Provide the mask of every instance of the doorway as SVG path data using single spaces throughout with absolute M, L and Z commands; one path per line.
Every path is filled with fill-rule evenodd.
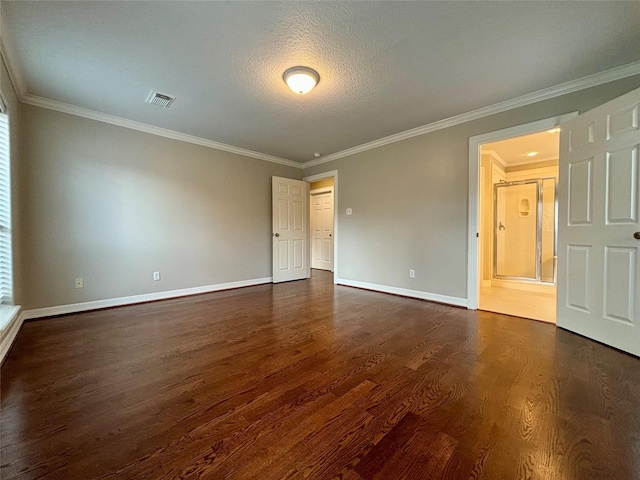
M 556 279 L 557 215 L 556 188 L 558 176 L 559 141 L 559 123 L 576 115 L 571 114 L 470 138 L 470 220 L 469 260 L 468 307 L 555 323 L 556 311 Z
M 555 323 L 556 297 L 556 239 L 557 223 L 556 190 L 558 174 L 559 142 L 559 128 L 502 140 L 481 145 L 481 219 L 479 240 L 481 285 L 479 299 L 479 309 Z
M 333 187 L 333 178 L 329 178 L 310 184 L 310 230 L 311 268 L 314 269 L 333 271 L 333 224 L 334 210 Z
M 330 271 L 334 273 L 334 283 L 337 278 L 338 234 L 338 216 L 337 212 L 338 196 L 338 170 L 334 170 L 304 178 L 303 180 L 309 183 L 310 225 L 310 247 L 311 269 Z

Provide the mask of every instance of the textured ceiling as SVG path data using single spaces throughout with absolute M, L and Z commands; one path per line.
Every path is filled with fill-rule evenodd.
M 484 144 L 482 146 L 482 152 L 493 151 L 498 154 L 507 165 L 516 165 L 549 160 L 555 160 L 559 158 L 559 132 L 550 133 L 545 131 L 537 133 L 506 139 L 501 141 Z M 525 156 L 529 152 L 538 152 L 538 156 L 530 157 Z
M 27 93 L 298 162 L 310 161 L 316 151 L 327 155 L 389 135 L 629 63 L 640 60 L 640 2 L 154 2 L 2 2 L 2 39 L 26 85 Z M 296 64 L 315 68 L 322 77 L 317 87 L 305 96 L 294 95 L 282 81 L 283 71 Z M 151 89 L 177 96 L 172 108 L 166 110 L 144 103 Z

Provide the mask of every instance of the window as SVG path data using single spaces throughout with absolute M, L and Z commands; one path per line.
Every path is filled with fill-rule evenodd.
M 12 272 L 11 232 L 10 175 L 9 126 L 8 117 L 2 97 L 0 97 L 0 306 L 13 305 Z

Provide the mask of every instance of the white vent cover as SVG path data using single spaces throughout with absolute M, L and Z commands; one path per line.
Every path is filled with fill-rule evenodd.
M 146 101 L 148 103 L 160 106 L 161 107 L 168 108 L 172 104 L 175 99 L 175 97 L 165 94 L 153 91 L 152 90 Z

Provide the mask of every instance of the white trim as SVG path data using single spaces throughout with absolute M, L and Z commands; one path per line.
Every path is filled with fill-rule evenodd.
M 545 162 L 552 160 L 558 160 L 559 156 L 557 154 L 538 158 L 532 157 L 519 160 L 512 160 L 508 162 L 506 161 L 494 150 L 484 149 L 481 150 L 481 154 L 489 155 L 501 165 L 505 169 L 509 167 L 514 166 L 526 165 Z
M 537 158 L 533 160 L 529 159 L 524 159 L 516 161 L 513 161 L 507 164 L 507 167 L 511 167 L 525 165 L 532 165 L 538 163 L 546 162 L 560 159 L 558 154 L 549 156 Z M 531 167 L 534 168 L 536 167 Z
M 319 159 L 306 162 L 302 164 L 303 169 L 314 166 L 410 138 L 503 112 L 560 96 L 613 81 L 640 74 L 640 61 L 638 61 L 557 85 L 488 106 L 411 129 L 328 155 Z
M 334 177 L 335 178 L 338 174 L 338 170 L 330 170 L 332 171 L 328 171 L 321 173 L 305 177 L 304 178 L 303 180 L 309 183 L 311 183 L 328 178 Z
M 14 67 L 16 64 L 10 54 L 2 37 L 0 35 L 0 53 L 9 75 L 9 77 L 19 101 L 22 102 L 26 94 L 26 84 L 20 70 Z
M 494 150 L 485 150 L 483 149 L 481 153 L 483 154 L 487 154 L 488 155 L 497 162 L 503 167 L 503 170 L 506 169 L 507 165 L 506 161 Z
M 336 280 L 336 284 L 387 293 L 425 300 L 457 306 L 463 307 L 467 307 L 467 300 L 459 297 L 455 297 L 432 293 L 395 287 L 351 280 L 343 279 Z
M 107 114 L 65 103 L 28 94 L 23 98 L 23 103 L 60 112 L 65 113 L 147 133 L 181 141 L 266 161 L 297 168 L 302 168 L 302 164 L 289 160 L 230 145 L 225 144 L 202 138 L 124 118 Z
M 479 190 L 479 173 L 481 157 L 481 145 L 487 143 L 550 129 L 578 115 L 578 111 L 566 114 L 479 135 L 469 138 L 469 183 L 468 216 L 468 258 L 467 285 L 467 307 L 474 310 L 478 308 L 479 288 L 480 283 L 478 278 L 479 246 L 479 239 L 476 235 L 480 233 Z
M 164 137 L 236 154 L 297 168 L 303 168 L 301 163 L 286 159 L 246 149 L 183 133 L 108 114 L 62 102 L 57 101 L 30 94 L 27 91 L 25 82 L 20 70 L 15 68 L 15 64 L 2 38 L 0 36 L 0 51 L 18 99 L 22 103 L 73 115 L 105 123 Z
M 526 165 L 545 162 L 552 160 L 558 160 L 559 156 L 555 155 L 537 158 L 533 157 L 514 161 L 513 160 L 508 162 L 503 159 L 495 150 L 483 149 L 482 148 L 481 153 L 490 156 L 503 167 L 503 169 L 514 166 Z
M 25 319 L 32 319 L 60 315 L 134 304 L 153 301 L 169 299 L 236 288 L 272 283 L 272 277 L 261 278 L 196 287 L 167 291 L 101 300 L 72 304 L 28 310 L 24 312 Z
M 5 326 L 0 331 L 0 364 L 3 362 L 9 351 L 25 319 L 24 313 L 18 314 L 21 308 L 16 306 L 10 315 Z
M 424 125 L 331 154 L 321 158 L 302 163 L 241 148 L 122 118 L 113 116 L 68 104 L 28 94 L 25 81 L 12 58 L 7 54 L 8 49 L 0 36 L 0 50 L 18 97 L 21 102 L 116 125 L 204 146 L 302 169 L 326 163 L 334 160 L 421 135 L 531 104 L 624 78 L 640 74 L 640 61 L 634 62 L 580 78 L 501 102 Z
M 15 318 L 15 317 L 19 312 L 21 307 L 17 305 L 0 305 L 0 337 L 7 327 Z
M 334 216 L 333 257 L 334 284 L 337 284 L 339 264 L 338 259 L 338 252 L 339 232 L 338 228 L 339 224 L 338 220 L 339 214 L 338 189 L 338 169 L 325 172 L 309 176 L 303 178 L 303 180 L 309 183 L 333 177 L 334 181 L 333 191 L 334 199 Z M 311 247 L 309 242 L 309 256 Z M 309 228 L 309 236 L 311 234 Z

